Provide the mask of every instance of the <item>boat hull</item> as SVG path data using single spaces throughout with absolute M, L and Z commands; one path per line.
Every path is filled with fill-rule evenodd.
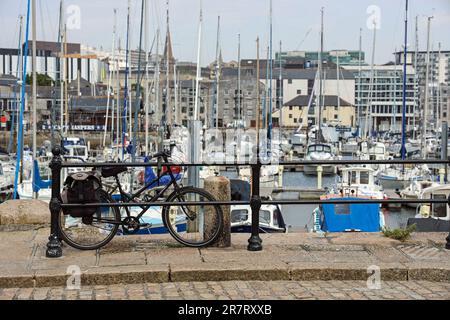
M 304 165 L 303 170 L 304 174 L 309 175 L 316 175 L 317 177 L 317 165 Z M 322 168 L 322 175 L 332 175 L 336 173 L 335 168 L 334 166 L 328 165 L 323 165 Z
M 382 177 L 384 176 L 377 178 L 384 189 L 401 190 L 406 188 L 410 183 L 410 181 L 408 180 L 401 180 L 389 177 Z

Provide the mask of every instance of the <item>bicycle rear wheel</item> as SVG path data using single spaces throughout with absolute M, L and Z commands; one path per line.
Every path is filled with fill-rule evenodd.
M 116 207 L 100 207 L 92 217 L 75 218 L 68 215 L 64 215 L 61 209 L 59 220 L 59 224 L 60 234 L 65 243 L 73 247 L 82 250 L 95 250 L 104 246 L 115 236 L 121 222 L 120 210 Z M 105 203 L 113 203 L 114 201 L 106 191 L 102 190 L 97 190 L 100 202 Z
M 223 227 L 223 214 L 220 205 L 180 205 L 176 206 L 164 207 L 163 212 L 163 221 L 170 234 L 179 242 L 187 246 L 194 247 L 204 247 L 214 242 L 218 237 Z M 212 195 L 203 189 L 192 187 L 183 187 L 171 194 L 167 199 L 168 202 L 182 202 L 201 201 L 203 202 L 216 201 Z

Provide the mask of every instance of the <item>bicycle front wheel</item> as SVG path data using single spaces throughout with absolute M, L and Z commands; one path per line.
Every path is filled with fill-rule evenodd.
M 60 213 L 59 224 L 60 234 L 65 243 L 73 247 L 82 250 L 95 250 L 100 248 L 107 244 L 116 234 L 121 222 L 120 210 L 116 207 L 100 207 L 92 216 L 88 216 L 81 218 L 77 218 L 66 215 L 64 215 L 62 209 Z M 114 201 L 106 191 L 102 190 L 96 190 L 101 203 L 113 203 Z
M 163 212 L 163 221 L 170 234 L 179 242 L 190 247 L 203 247 L 213 243 L 218 238 L 223 227 L 223 214 L 220 205 L 183 205 L 182 202 L 204 202 L 217 201 L 212 195 L 203 189 L 192 187 L 184 187 L 177 190 L 167 198 L 167 202 L 180 202 L 180 205 L 176 206 L 164 207 Z

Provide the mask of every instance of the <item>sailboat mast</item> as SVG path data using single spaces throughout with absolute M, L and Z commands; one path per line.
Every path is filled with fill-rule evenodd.
M 279 44 L 279 90 L 278 94 L 279 108 L 279 127 L 281 130 L 283 123 L 283 86 L 282 67 L 282 41 L 280 41 Z
M 116 48 L 116 33 L 117 13 L 117 9 L 113 9 L 114 15 L 113 34 L 114 42 L 113 40 L 112 55 L 112 62 L 110 66 L 112 70 L 111 79 L 111 92 L 112 98 L 111 119 L 111 146 L 114 139 L 115 123 L 115 108 L 114 110 L 115 104 L 115 97 L 114 93 L 115 91 L 114 89 L 115 85 L 113 84 L 114 80 L 115 72 L 116 72 L 113 66 L 115 66 L 115 62 L 116 58 L 115 54 Z
M 441 127 L 442 117 L 441 93 L 441 83 L 439 77 L 440 79 L 440 73 L 441 67 L 440 69 L 441 51 L 441 42 L 439 42 L 438 45 L 438 62 L 437 89 L 437 103 L 436 122 L 436 127 L 435 131 L 438 132 L 439 128 Z
M 64 63 L 65 62 L 64 55 L 64 30 L 63 32 L 64 27 L 63 6 L 63 0 L 61 0 L 60 5 L 60 17 L 59 30 L 60 52 L 59 64 L 60 96 L 60 132 L 63 133 L 64 123 L 64 79 L 64 74 L 65 70 Z
M 111 89 L 112 74 L 113 72 L 110 63 L 110 68 L 108 77 L 107 98 L 107 103 L 105 120 L 105 124 L 103 141 L 102 146 L 105 147 L 106 143 L 106 138 L 108 127 L 109 110 L 111 93 L 110 87 Z M 112 45 L 112 63 L 114 63 L 115 57 L 115 47 L 116 25 L 116 9 L 114 9 L 114 15 Z M 114 111 L 112 108 L 112 120 L 114 116 Z M 112 129 L 114 125 L 113 119 L 112 122 Z M 79 76 L 78 74 L 78 81 L 80 81 Z
M 272 98 L 273 94 L 272 89 L 273 83 L 272 85 L 273 75 L 273 46 L 272 48 L 273 42 L 273 13 L 272 0 L 270 0 L 270 31 L 269 52 L 270 73 L 269 86 L 269 101 L 268 122 L 268 141 L 270 141 L 272 137 L 272 113 L 273 107 L 272 102 L 273 104 Z
M 366 115 L 365 132 L 364 136 L 365 140 L 369 135 L 370 138 L 370 134 L 372 125 L 372 119 L 371 114 L 372 110 L 373 91 L 374 83 L 374 76 L 375 71 L 374 68 L 375 54 L 376 36 L 376 32 L 377 28 L 376 21 L 374 21 L 373 24 L 373 39 L 372 48 L 371 67 L 371 71 L 369 89 L 369 100 L 366 107 Z
M 218 128 L 218 106 L 219 100 L 218 102 L 219 92 L 219 63 L 220 65 L 219 58 L 219 54 L 220 28 L 220 16 L 218 16 L 217 28 L 216 41 L 215 67 L 215 83 L 214 81 L 215 95 L 213 101 L 213 108 L 211 111 L 210 128 L 214 127 Z
M 423 154 L 422 158 L 426 160 L 427 154 L 426 139 L 427 127 L 428 117 L 429 83 L 429 75 L 430 53 L 429 51 L 430 47 L 430 32 L 431 22 L 432 16 L 429 16 L 427 22 L 427 43 L 426 66 L 425 84 L 424 107 L 424 113 L 423 111 L 424 117 L 423 123 L 422 142 L 422 150 Z
M 149 147 L 149 89 L 149 46 L 148 23 L 148 12 L 149 8 L 145 0 L 144 22 L 144 26 L 145 34 L 144 39 L 145 39 L 144 43 L 145 49 L 145 79 L 146 77 L 145 86 L 145 99 L 144 103 L 145 123 L 145 129 L 144 127 L 145 135 L 145 146 L 144 148 L 146 156 L 150 152 Z
M 392 115 L 393 113 L 392 122 L 393 126 L 392 124 L 391 130 L 396 131 L 397 127 L 396 121 L 397 113 L 397 62 L 395 58 L 394 63 L 394 74 L 393 97 L 393 110 Z M 393 51 L 397 52 L 397 48 Z
M 26 87 L 25 83 L 28 57 L 28 54 L 23 54 L 24 58 L 22 74 L 21 97 L 20 105 L 19 122 L 18 120 L 19 125 L 18 136 L 16 164 L 14 179 L 14 192 L 13 199 L 17 199 L 17 192 L 19 180 L 22 175 L 23 163 L 23 117 L 25 102 Z M 27 0 L 27 9 L 25 37 L 25 46 L 23 52 L 27 53 L 29 45 L 29 31 L 30 9 L 30 0 Z M 20 171 L 20 176 L 18 175 Z
M 258 162 L 259 160 L 259 130 L 261 129 L 260 118 L 261 111 L 260 94 L 260 50 L 259 37 L 257 37 L 256 42 L 256 49 L 257 53 L 256 58 L 256 91 L 257 95 L 256 104 L 256 125 L 255 123 L 256 129 L 256 143 L 257 153 L 256 151 Z
M 405 146 L 406 140 L 406 86 L 407 56 L 407 48 L 408 32 L 407 34 L 408 28 L 408 6 L 409 0 L 405 0 L 405 17 L 404 46 L 404 50 L 403 73 L 403 99 L 402 122 L 402 143 L 401 152 L 402 160 L 405 160 L 406 156 L 406 144 Z
M 198 38 L 197 59 L 196 81 L 195 88 L 195 94 L 194 115 L 194 120 L 198 120 L 199 116 L 198 113 L 199 91 L 199 85 L 201 73 L 200 61 L 201 55 L 201 45 L 202 23 L 203 19 L 202 6 L 202 1 L 200 1 L 200 16 L 199 21 Z
M 172 109 L 170 106 L 170 68 L 169 53 L 168 43 L 166 43 L 166 58 L 165 56 L 166 62 L 166 88 L 165 92 L 166 92 L 165 96 L 166 114 L 167 112 L 166 118 L 168 122 L 168 124 L 172 124 L 173 121 L 172 116 Z M 167 0 L 166 5 L 167 5 L 167 9 L 166 16 L 167 20 L 166 23 L 167 37 L 169 37 L 169 0 Z
M 119 144 L 121 135 L 120 124 L 121 123 L 120 118 L 120 88 L 121 90 L 120 81 L 119 58 L 118 56 L 115 62 L 116 68 L 116 133 L 115 138 L 116 136 L 116 141 L 117 147 Z M 119 56 L 121 51 L 120 39 L 120 35 L 118 38 L 118 50 Z M 119 161 L 119 158 L 117 153 L 117 161 Z M 117 152 L 119 152 L 118 147 L 117 148 Z
M 415 131 L 416 125 L 416 108 L 418 107 L 417 90 L 418 92 L 417 73 L 417 60 L 419 40 L 418 35 L 418 17 L 416 14 L 415 21 L 415 44 L 414 65 L 414 98 L 413 119 L 413 138 L 415 141 L 416 137 L 416 129 Z
M 137 146 L 138 148 L 138 112 L 140 108 L 141 94 L 141 81 L 142 77 L 141 73 L 142 57 L 142 43 L 143 27 L 145 4 L 145 0 L 141 0 L 140 28 L 139 36 L 138 59 L 138 65 L 136 87 L 136 94 L 134 115 L 133 136 L 132 161 L 135 161 Z M 133 181 L 133 176 L 130 180 Z
M 122 161 L 124 160 L 125 148 L 125 135 L 127 131 L 126 121 L 127 115 L 127 110 L 128 88 L 128 81 L 129 67 L 128 62 L 129 56 L 128 51 L 129 53 L 129 42 L 130 10 L 130 0 L 128 0 L 127 21 L 127 25 L 126 48 L 126 53 L 125 51 L 126 58 L 125 75 L 124 98 L 124 106 L 122 120 Z
M 359 52 L 358 73 L 358 85 L 359 89 L 357 94 L 358 98 L 357 103 L 358 101 L 357 109 L 358 137 L 360 137 L 361 123 L 361 86 L 362 80 L 361 82 L 362 62 L 362 28 L 360 28 L 359 37 Z
M 65 55 L 64 58 L 65 61 L 64 66 L 65 70 L 64 75 L 64 80 L 63 78 L 64 83 L 64 99 L 66 103 L 65 104 L 65 131 L 66 135 L 69 129 L 69 112 L 68 87 L 67 79 L 69 74 L 68 64 L 68 60 Z M 64 24 L 64 51 L 66 55 L 68 51 L 67 48 L 67 26 L 68 25 Z
M 37 139 L 36 135 L 37 129 L 37 84 L 36 63 L 36 5 L 36 0 L 32 0 L 32 39 L 33 43 L 32 52 L 32 75 L 33 79 L 32 90 L 32 96 L 33 120 L 32 118 L 33 126 L 33 149 L 32 151 L 33 161 L 36 160 L 37 152 L 36 154 L 37 143 Z M 33 199 L 37 199 L 38 193 L 33 190 Z M 34 163 L 33 166 L 33 182 L 36 174 Z
M 163 116 L 161 111 L 160 108 L 159 98 L 160 94 L 160 69 L 159 48 L 160 30 L 158 27 L 157 31 L 156 40 L 156 63 L 155 80 L 156 84 L 155 97 L 156 108 L 157 114 L 160 118 Z
M 323 48 L 324 44 L 323 33 L 323 29 L 324 25 L 323 21 L 324 15 L 324 7 L 322 7 L 321 10 L 321 21 L 320 42 L 319 65 L 319 106 L 318 115 L 319 119 L 318 120 L 318 129 L 316 132 L 316 140 L 317 140 L 321 141 L 322 133 L 322 119 L 323 97 Z
M 238 33 L 238 67 L 237 96 L 237 113 L 236 117 L 237 121 L 237 125 L 239 126 L 241 118 L 241 66 L 240 47 L 240 33 Z
M 340 76 L 339 71 L 340 73 L 340 64 L 339 57 L 340 53 L 341 52 L 337 51 L 336 57 L 337 61 L 336 59 L 337 64 L 336 65 L 336 70 L 337 88 L 337 104 L 338 112 L 337 110 L 338 121 L 339 123 L 340 117 L 340 112 L 341 108 L 340 101 L 340 89 L 339 84 Z

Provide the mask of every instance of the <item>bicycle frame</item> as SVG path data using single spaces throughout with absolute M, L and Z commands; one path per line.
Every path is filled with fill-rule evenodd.
M 167 173 L 158 177 L 154 179 L 150 182 L 146 184 L 134 193 L 130 195 L 123 190 L 117 175 L 115 177 L 118 187 L 122 202 L 130 202 L 132 201 L 146 191 L 148 187 L 152 185 L 157 182 L 159 182 L 162 177 L 168 173 L 171 179 L 171 181 L 155 194 L 148 202 L 155 202 L 168 190 L 170 186 L 174 186 L 175 191 L 178 191 L 180 187 L 177 182 L 173 173 L 170 166 L 167 166 Z M 140 203 L 136 202 L 137 206 L 143 209 L 135 218 L 140 219 L 148 210 L 151 206 L 137 205 Z M 130 212 L 129 207 L 124 207 L 127 213 L 127 217 L 132 217 Z M 165 162 L 168 162 L 168 159 L 164 159 Z

